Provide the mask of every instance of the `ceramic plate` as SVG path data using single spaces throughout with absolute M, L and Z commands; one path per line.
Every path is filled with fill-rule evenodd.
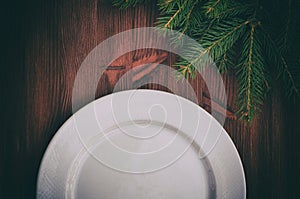
M 245 178 L 241 161 L 234 145 L 230 138 L 220 124 L 209 114 L 199 106 L 181 97 L 165 92 L 150 90 L 132 90 L 115 93 L 98 99 L 79 110 L 60 128 L 50 143 L 44 155 L 39 172 L 37 186 L 37 199 L 47 198 L 102 199 L 180 199 L 184 198 L 191 199 L 241 199 L 246 198 L 246 191 Z

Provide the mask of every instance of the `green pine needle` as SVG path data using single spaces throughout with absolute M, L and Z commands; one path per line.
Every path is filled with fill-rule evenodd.
M 285 1 L 277 1 L 273 4 L 269 0 L 256 1 L 224 0 L 158 0 L 158 5 L 160 13 L 155 26 L 166 29 L 178 30 L 182 33 L 178 38 L 173 38 L 173 43 L 178 44 L 181 42 L 181 38 L 186 34 L 196 40 L 202 47 L 190 45 L 185 47 L 184 57 L 194 61 L 189 62 L 180 57 L 174 66 L 178 69 L 177 73 L 179 77 L 190 78 L 194 78 L 196 69 L 201 70 L 204 66 L 209 66 L 212 60 L 217 64 L 220 72 L 226 72 L 230 66 L 235 69 L 239 87 L 237 103 L 239 108 L 236 113 L 243 119 L 250 122 L 259 111 L 264 101 L 266 94 L 270 89 L 273 81 L 280 79 L 286 89 L 288 96 L 292 96 L 299 99 L 300 95 L 300 42 L 299 27 L 300 15 L 297 13 L 300 8 L 300 2 L 291 0 Z M 123 8 L 148 2 L 146 0 L 115 0 L 114 5 Z M 278 78 L 274 80 L 273 73 L 274 70 Z
M 147 3 L 150 1 L 148 0 L 114 0 L 113 3 L 113 5 L 118 7 L 122 9 L 125 9 L 131 6 L 134 7 L 139 4 Z
M 240 63 L 237 68 L 237 74 L 239 86 L 238 101 L 238 105 L 240 108 L 237 113 L 242 118 L 250 122 L 254 117 L 257 111 L 263 103 L 265 96 L 265 90 L 264 73 L 264 64 L 265 66 L 262 50 L 262 45 L 260 41 L 260 34 L 257 28 L 258 27 L 251 23 L 250 29 L 244 37 L 243 42 L 243 47 L 241 51 L 240 58 Z

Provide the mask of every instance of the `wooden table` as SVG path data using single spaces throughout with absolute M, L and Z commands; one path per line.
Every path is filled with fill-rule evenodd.
M 34 198 L 35 194 L 37 173 L 42 156 L 49 142 L 57 130 L 72 115 L 71 101 L 73 85 L 76 73 L 87 54 L 102 41 L 109 37 L 122 31 L 138 27 L 153 26 L 158 12 L 154 1 L 150 6 L 140 6 L 121 11 L 112 7 L 110 1 L 85 0 L 87 1 L 71 0 L 62 1 L 56 0 L 45 2 L 31 0 L 26 3 L 22 1 L 4 5 L 1 29 L 4 33 L 2 37 L 1 80 L 2 91 L 1 98 L 1 177 L 0 198 Z M 274 93 L 268 96 L 261 114 L 250 125 L 231 117 L 227 118 L 224 127 L 232 138 L 240 154 L 245 168 L 248 198 L 299 198 L 300 166 L 299 162 L 300 154 L 298 146 L 300 121 L 300 102 L 292 103 L 283 95 L 280 88 L 274 83 L 273 87 Z M 97 98 L 108 94 L 112 92 L 116 81 L 128 70 L 135 66 L 134 62 L 141 60 L 146 63 L 149 57 L 157 57 L 163 53 L 150 49 L 128 53 L 118 59 L 114 64 L 123 67 L 107 70 L 99 83 L 97 90 Z M 216 93 L 209 94 L 201 77 L 197 75 L 196 79 L 189 81 L 197 94 L 199 105 L 210 111 L 210 102 L 217 103 L 220 96 Z M 223 76 L 228 98 L 227 108 L 229 114 L 237 109 L 235 102 L 237 86 L 233 70 Z M 153 73 L 145 74 L 149 78 L 162 78 L 168 86 L 172 87 L 172 83 L 166 78 L 170 71 L 156 71 L 161 75 L 153 77 Z M 169 91 L 166 87 L 150 84 L 142 87 L 154 89 Z M 174 63 L 174 55 L 169 54 L 163 63 L 167 65 Z M 190 93 L 182 93 L 187 99 Z M 124 83 L 122 88 L 127 89 Z

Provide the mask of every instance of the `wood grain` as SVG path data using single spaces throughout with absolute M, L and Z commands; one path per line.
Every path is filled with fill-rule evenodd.
M 64 1 L 55 0 L 46 2 L 34 1 L 5 5 L 8 20 L 2 25 L 6 32 L 3 43 L 5 51 L 1 52 L 3 71 L 1 75 L 3 95 L 1 97 L 1 110 L 2 114 L 1 123 L 1 161 L 1 198 L 35 198 L 36 181 L 39 165 L 44 152 L 49 142 L 57 130 L 72 114 L 71 100 L 72 96 L 72 88 L 76 73 L 87 54 L 102 41 L 109 37 L 122 31 L 137 27 L 153 26 L 157 14 L 157 8 L 154 1 L 151 5 L 122 10 L 112 7 L 110 1 L 84 0 L 68 0 Z M 232 138 L 239 152 L 244 165 L 247 183 L 247 197 L 255 199 L 260 198 L 298 198 L 299 192 L 300 166 L 299 162 L 300 154 L 298 146 L 300 121 L 300 103 L 293 104 L 287 100 L 275 83 L 273 95 L 269 95 L 259 117 L 250 125 L 238 120 L 227 119 L 224 127 Z M 190 83 L 196 92 L 198 104 L 210 111 L 210 106 L 205 106 L 207 99 L 213 99 L 216 103 L 226 96 L 218 96 L 218 92 L 209 94 L 201 76 L 197 75 Z M 100 79 L 97 90 L 97 98 L 111 93 L 116 82 L 125 73 L 119 70 L 110 70 Z M 142 88 L 156 89 L 170 92 L 177 89 L 181 91 L 181 95 L 187 98 L 191 98 L 191 93 L 182 88 L 176 88 L 173 81 L 169 80 L 170 70 L 157 71 L 160 76 L 148 74 L 149 78 L 159 78 L 165 82 L 168 88 L 155 84 L 144 85 Z M 223 77 L 226 88 L 228 100 L 227 105 L 228 109 L 231 113 L 237 109 L 235 102 L 237 86 L 234 73 L 232 70 Z M 155 49 L 146 49 L 125 54 L 115 62 L 120 66 L 133 67 L 132 63 L 137 62 L 145 57 L 158 53 Z M 169 54 L 167 60 L 162 63 L 168 65 L 174 63 L 175 55 Z M 127 88 L 126 82 L 121 82 L 122 88 Z

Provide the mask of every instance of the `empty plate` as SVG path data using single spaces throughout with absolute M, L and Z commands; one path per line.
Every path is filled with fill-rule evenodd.
M 184 198 L 191 199 L 201 198 L 206 199 L 241 199 L 246 198 L 246 191 L 245 178 L 241 161 L 234 145 L 224 129 L 214 118 L 199 106 L 179 96 L 164 92 L 151 90 L 130 90 L 112 94 L 98 99 L 79 110 L 59 129 L 47 148 L 40 167 L 37 186 L 37 198 L 112 199 L 130 199 L 134 198 L 145 199 L 180 199 Z

